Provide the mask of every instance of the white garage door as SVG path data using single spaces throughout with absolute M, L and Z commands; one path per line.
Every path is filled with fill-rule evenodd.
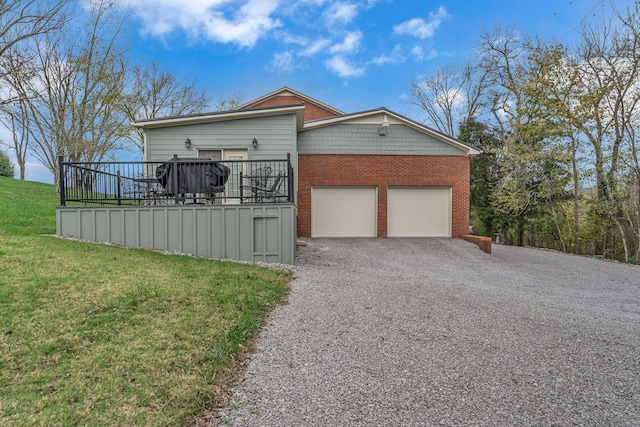
M 451 237 L 451 189 L 447 187 L 389 187 L 387 195 L 387 236 L 392 237 Z
M 375 237 L 377 228 L 377 189 L 373 187 L 312 187 L 311 231 L 312 237 Z

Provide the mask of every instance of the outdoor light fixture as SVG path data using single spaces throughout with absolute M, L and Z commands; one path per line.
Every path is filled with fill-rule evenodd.
M 255 149 L 257 149 L 258 142 L 256 138 L 254 138 L 252 142 L 252 147 Z
M 379 131 L 379 135 L 383 136 L 387 134 L 387 130 L 388 130 L 390 124 L 388 120 L 386 115 L 385 114 L 382 123 L 380 124 Z
M 188 149 L 192 148 L 191 147 L 191 141 L 188 137 L 185 141 L 185 147 Z

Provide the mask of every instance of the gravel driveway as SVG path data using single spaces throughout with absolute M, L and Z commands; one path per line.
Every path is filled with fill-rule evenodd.
M 640 268 L 546 251 L 494 245 L 492 255 L 485 254 L 473 245 L 457 239 L 312 239 L 300 251 L 289 304 L 277 310 L 262 333 L 244 382 L 236 388 L 231 402 L 222 414 L 225 423 L 240 426 L 588 426 L 640 426 Z

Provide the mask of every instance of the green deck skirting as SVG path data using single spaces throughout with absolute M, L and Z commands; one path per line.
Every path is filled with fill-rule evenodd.
M 209 258 L 294 264 L 296 235 L 296 207 L 291 204 L 270 205 L 237 205 L 217 206 L 195 205 L 178 206 L 58 207 L 56 213 L 56 232 L 59 237 L 72 237 L 92 241 L 112 243 L 129 247 L 157 249 Z

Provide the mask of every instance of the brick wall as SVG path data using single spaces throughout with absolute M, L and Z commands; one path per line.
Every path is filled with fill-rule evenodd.
M 303 237 L 311 237 L 311 186 L 376 186 L 378 190 L 378 237 L 387 237 L 387 187 L 392 186 L 452 186 L 452 237 L 458 237 L 468 234 L 469 214 L 469 158 L 464 156 L 407 156 L 385 155 L 306 155 L 300 154 L 298 158 L 298 236 Z
M 461 235 L 460 238 L 469 242 L 473 243 L 479 247 L 483 251 L 491 255 L 492 244 L 492 240 L 490 237 L 486 237 L 473 235 Z
M 319 106 L 309 102 L 305 102 L 304 121 L 306 121 L 336 116 L 336 114 L 320 107 Z M 276 96 L 260 103 L 250 106 L 253 108 L 267 107 L 272 106 L 297 104 L 305 101 L 295 96 Z

